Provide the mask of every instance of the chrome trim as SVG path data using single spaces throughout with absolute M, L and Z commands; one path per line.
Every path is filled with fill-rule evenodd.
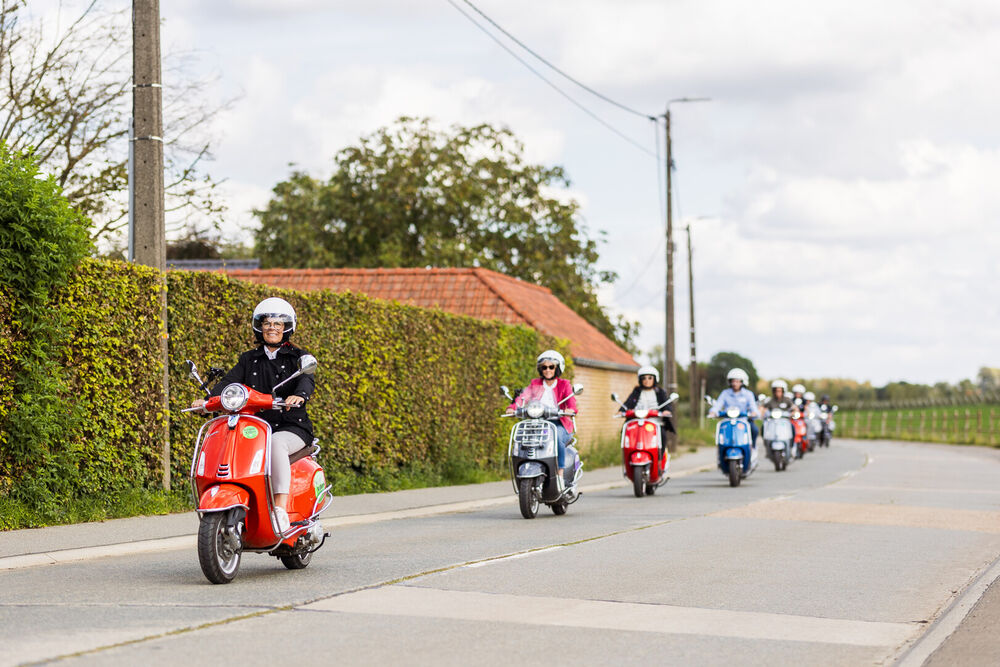
M 208 513 L 214 513 L 226 511 L 239 507 L 241 507 L 249 511 L 249 507 L 247 505 L 239 503 L 229 506 L 221 508 L 215 508 L 203 510 L 198 508 L 195 510 L 198 515 L 201 516 Z

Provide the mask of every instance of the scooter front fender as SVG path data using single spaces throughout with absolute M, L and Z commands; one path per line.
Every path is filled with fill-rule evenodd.
M 726 450 L 724 459 L 729 460 L 737 459 L 742 461 L 744 457 L 744 453 L 739 449 L 734 447 L 731 447 Z
M 533 478 L 545 475 L 545 468 L 542 463 L 533 461 L 528 462 L 523 462 L 519 467 L 516 476 L 519 479 Z
M 637 465 L 648 465 L 652 463 L 652 458 L 649 453 L 643 450 L 638 450 L 633 452 L 630 458 L 630 465 L 636 466 Z
M 197 511 L 201 513 L 226 511 L 235 507 L 240 507 L 249 510 L 250 504 L 250 494 L 245 488 L 232 484 L 217 484 L 206 489 L 199 500 Z

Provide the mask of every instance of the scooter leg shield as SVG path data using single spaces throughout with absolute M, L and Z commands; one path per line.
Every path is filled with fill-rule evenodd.
M 239 507 L 250 509 L 250 495 L 246 488 L 231 484 L 219 484 L 206 489 L 199 500 L 197 512 L 217 512 Z

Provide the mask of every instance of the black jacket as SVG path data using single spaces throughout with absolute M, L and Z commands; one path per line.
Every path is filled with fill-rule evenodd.
M 274 386 L 294 373 L 298 368 L 299 358 L 308 352 L 289 343 L 286 343 L 280 347 L 274 360 L 268 359 L 263 345 L 242 354 L 237 363 L 213 388 L 211 394 L 215 396 L 219 395 L 226 386 L 234 382 L 243 384 L 261 393 L 271 394 Z M 313 441 L 313 428 L 306 411 L 306 406 L 315 388 L 314 376 L 303 374 L 278 389 L 277 395 L 284 398 L 294 395 L 307 399 L 303 406 L 289 410 L 268 410 L 255 415 L 270 423 L 274 432 L 290 431 L 303 438 L 307 444 Z
M 640 386 L 636 386 L 628 397 L 624 402 L 625 409 L 634 409 L 643 390 Z M 654 389 L 656 396 L 657 404 L 661 405 L 669 399 L 667 392 L 661 386 L 655 386 Z M 664 429 L 671 432 L 677 432 L 670 417 L 662 417 Z M 619 408 L 619 412 L 623 412 L 623 408 Z M 669 409 L 669 406 L 663 409 Z

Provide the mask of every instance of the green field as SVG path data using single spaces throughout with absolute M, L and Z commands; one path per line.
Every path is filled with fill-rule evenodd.
M 918 408 L 862 410 L 840 410 L 836 416 L 836 436 L 858 438 L 880 438 L 919 441 L 1000 446 L 1000 404 L 972 404 L 971 405 L 926 407 Z

